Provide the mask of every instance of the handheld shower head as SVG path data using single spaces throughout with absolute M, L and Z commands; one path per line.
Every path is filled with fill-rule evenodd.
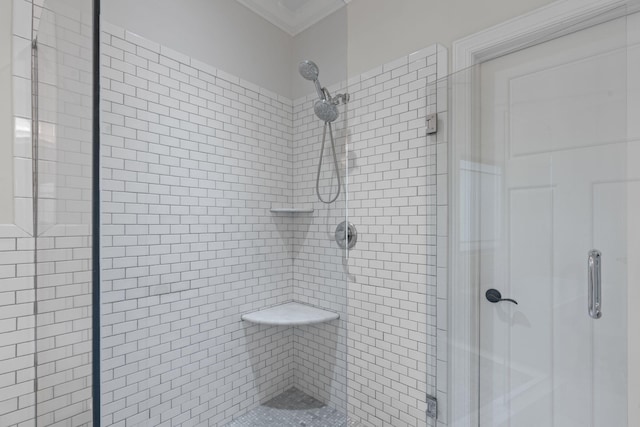
M 339 114 L 337 105 L 340 101 L 347 102 L 349 97 L 348 94 L 342 94 L 332 97 L 326 88 L 322 88 L 318 80 L 319 70 L 318 66 L 312 61 L 308 60 L 304 60 L 298 64 L 298 70 L 302 77 L 308 80 L 313 81 L 319 98 L 314 104 L 314 111 L 318 118 L 324 121 L 324 129 L 322 139 L 322 143 L 318 165 L 318 171 L 316 177 L 316 192 L 320 201 L 327 204 L 332 203 L 337 200 L 341 190 L 341 184 L 339 168 L 335 147 L 332 126 L 332 122 L 338 118 Z M 320 178 L 322 167 L 322 161 L 325 144 L 327 127 L 329 130 L 334 166 L 334 170 L 337 177 L 337 191 L 334 197 L 327 200 L 323 199 L 320 193 Z
M 314 82 L 316 90 L 320 99 L 325 100 L 326 98 L 318 79 L 319 73 L 319 68 L 313 61 L 305 60 L 299 63 L 298 68 L 299 72 L 303 78 Z
M 298 66 L 298 70 L 302 77 L 308 80 L 315 81 L 318 79 L 319 69 L 317 65 L 312 61 L 308 60 L 303 60 L 305 61 L 300 62 Z

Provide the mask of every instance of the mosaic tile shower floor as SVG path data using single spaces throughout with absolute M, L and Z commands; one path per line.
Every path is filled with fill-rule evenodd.
M 357 424 L 347 423 L 347 415 L 325 405 L 321 402 L 295 388 L 291 388 L 255 409 L 229 423 L 226 427 L 355 427 Z

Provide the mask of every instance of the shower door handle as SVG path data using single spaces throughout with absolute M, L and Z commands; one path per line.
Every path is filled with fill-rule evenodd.
M 600 319 L 602 315 L 601 308 L 601 255 L 600 251 L 593 249 L 588 253 L 588 312 L 590 317 L 594 319 Z

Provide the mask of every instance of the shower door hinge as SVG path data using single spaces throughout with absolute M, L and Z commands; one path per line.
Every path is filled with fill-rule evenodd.
M 437 113 L 435 113 L 427 115 L 426 120 L 426 133 L 427 135 L 437 133 Z
M 426 401 L 427 405 L 426 414 L 428 418 L 436 419 L 437 417 L 437 401 L 436 397 L 428 395 Z

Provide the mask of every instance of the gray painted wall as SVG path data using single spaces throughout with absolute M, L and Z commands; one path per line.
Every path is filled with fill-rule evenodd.
M 237 2 L 228 0 L 109 0 L 102 2 L 102 16 L 104 20 L 234 75 L 284 96 L 291 97 L 291 79 L 293 72 L 290 65 L 293 42 L 292 37 Z

